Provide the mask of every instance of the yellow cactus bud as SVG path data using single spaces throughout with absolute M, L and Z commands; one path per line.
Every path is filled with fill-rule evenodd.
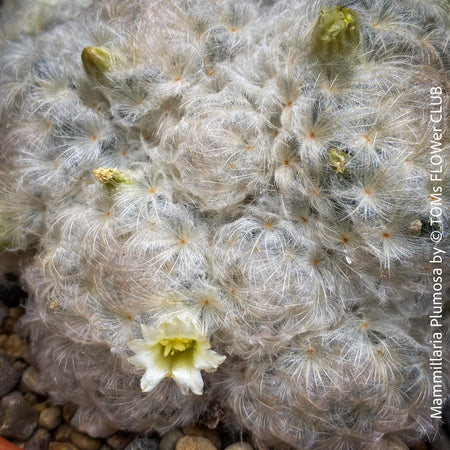
M 422 229 L 423 225 L 420 219 L 415 219 L 413 220 L 412 220 L 408 228 L 408 232 L 409 231 L 411 235 L 416 236 L 420 236 Z
M 325 63 L 350 55 L 359 44 L 360 40 L 359 20 L 356 12 L 351 9 L 342 7 L 338 5 L 330 9 L 326 8 L 320 11 L 318 19 L 313 29 L 311 38 L 312 52 L 322 63 Z
M 111 186 L 114 186 L 115 184 L 126 183 L 130 181 L 129 175 L 119 169 L 111 168 L 98 168 L 93 170 L 93 174 L 95 178 L 103 184 Z
M 104 73 L 109 72 L 112 67 L 117 61 L 116 55 L 114 53 L 111 49 L 104 47 L 87 47 L 83 49 L 81 56 L 82 62 L 87 73 L 89 75 L 96 77 L 104 75 Z
M 340 173 L 338 174 L 344 173 L 345 169 L 345 165 L 348 160 L 348 155 L 344 152 L 343 151 L 336 148 L 331 148 L 328 152 L 328 161 L 331 167 L 333 167 L 336 173 Z

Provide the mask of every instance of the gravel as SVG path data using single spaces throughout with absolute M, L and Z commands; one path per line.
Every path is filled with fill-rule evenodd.
M 21 375 L 20 371 L 16 370 L 11 363 L 9 358 L 5 355 L 0 354 L 0 396 L 3 396 L 9 393 L 14 389 L 21 379 Z

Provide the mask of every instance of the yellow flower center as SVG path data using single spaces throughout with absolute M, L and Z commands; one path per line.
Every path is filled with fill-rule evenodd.
M 194 339 L 178 337 L 176 338 L 167 339 L 163 339 L 158 343 L 164 348 L 163 355 L 165 357 L 172 356 L 180 352 L 184 352 L 192 348 L 196 342 Z

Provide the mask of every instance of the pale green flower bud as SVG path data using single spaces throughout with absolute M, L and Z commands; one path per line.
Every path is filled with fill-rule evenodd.
M 89 75 L 96 77 L 103 76 L 105 73 L 110 71 L 112 67 L 117 61 L 116 55 L 111 49 L 104 47 L 94 47 L 90 46 L 83 49 L 81 56 L 82 62 L 87 73 Z
M 348 159 L 348 155 L 344 152 L 343 151 L 336 148 L 331 148 L 328 152 L 328 161 L 330 166 L 334 169 L 336 173 L 341 174 L 345 172 L 345 164 L 347 163 Z
M 326 63 L 341 57 L 346 57 L 350 55 L 359 44 L 360 40 L 359 21 L 357 14 L 352 9 L 346 8 L 337 5 L 332 9 L 325 8 L 320 11 L 318 19 L 313 29 L 311 41 L 312 43 L 312 52 L 321 62 Z
M 111 168 L 98 168 L 93 170 L 93 174 L 96 179 L 103 184 L 112 187 L 118 184 L 130 182 L 130 178 L 128 174 L 123 171 L 119 169 Z

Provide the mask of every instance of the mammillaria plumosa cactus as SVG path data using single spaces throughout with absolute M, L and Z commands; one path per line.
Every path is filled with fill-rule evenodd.
M 431 176 L 430 149 L 442 160 L 445 150 L 445 110 L 449 63 L 449 3 L 444 0 L 348 0 L 340 2 L 296 0 L 38 1 L 4 2 L 2 24 L 0 91 L 1 95 L 0 246 L 13 251 L 33 249 L 36 254 L 23 272 L 31 295 L 25 320 L 42 379 L 56 403 L 70 401 L 79 406 L 72 423 L 92 435 L 105 436 L 116 428 L 146 433 L 196 421 L 214 402 L 220 404 L 227 426 L 250 430 L 260 448 L 399 449 L 436 430 L 447 386 L 443 368 L 432 367 L 429 360 L 442 345 L 445 333 L 442 300 L 433 302 L 430 281 L 443 282 L 438 262 L 444 257 L 443 242 L 429 239 L 443 234 L 445 172 Z M 436 328 L 427 317 L 441 309 Z M 441 100 L 441 116 L 431 112 Z

